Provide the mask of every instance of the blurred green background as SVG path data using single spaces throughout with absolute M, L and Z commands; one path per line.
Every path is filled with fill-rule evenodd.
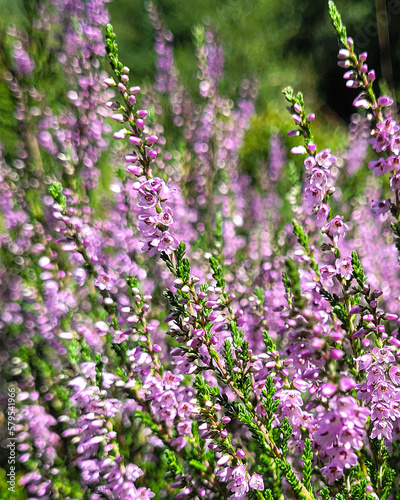
M 329 17 L 327 0 L 196 0 L 155 0 L 157 6 L 174 36 L 176 62 L 184 81 L 195 93 L 197 85 L 195 49 L 193 41 L 193 29 L 208 20 L 218 32 L 225 51 L 226 76 L 222 84 L 222 92 L 235 98 L 242 77 L 256 75 L 259 82 L 259 96 L 257 102 L 257 115 L 247 136 L 245 146 L 252 156 L 265 153 L 265 140 L 272 131 L 280 130 L 284 133 L 291 125 L 290 117 L 285 115 L 285 105 L 280 89 L 288 85 L 304 92 L 309 109 L 316 112 L 316 138 L 329 139 L 332 148 L 342 146 L 345 140 L 347 124 L 354 109 L 351 104 L 358 91 L 346 89 L 342 78 L 343 70 L 335 64 L 338 45 Z M 376 70 L 378 83 L 385 90 L 398 90 L 400 85 L 400 0 L 336 0 L 344 21 L 358 48 L 369 53 L 368 65 Z M 121 59 L 129 65 L 137 83 L 151 82 L 155 73 L 153 45 L 153 31 L 143 0 L 115 0 L 109 3 L 111 19 L 118 37 Z M 1 24 L 3 29 L 12 22 L 19 23 L 28 0 L 0 0 Z M 386 80 L 382 79 L 381 62 L 386 60 L 391 48 L 392 71 L 386 71 Z M 380 38 L 385 31 L 385 16 L 391 47 L 386 47 Z

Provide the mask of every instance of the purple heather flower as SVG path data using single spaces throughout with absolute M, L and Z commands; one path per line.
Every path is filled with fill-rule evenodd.
M 372 211 L 375 216 L 381 215 L 387 213 L 390 209 L 390 200 L 386 199 L 377 202 L 373 202 L 371 206 Z
M 387 162 L 388 168 L 389 171 L 398 170 L 400 169 L 400 157 L 398 156 L 391 156 L 387 158 Z
M 15 43 L 13 56 L 15 65 L 17 72 L 21 75 L 26 76 L 30 75 L 33 71 L 35 67 L 35 63 L 31 57 L 28 54 L 22 47 L 21 43 L 19 41 Z
M 392 381 L 395 385 L 400 385 L 400 367 L 398 366 L 392 366 L 389 370 L 389 375 Z
M 395 155 L 399 155 L 400 153 L 400 136 L 398 135 L 397 135 L 390 138 L 390 149 Z
M 85 269 L 81 268 L 78 268 L 73 271 L 73 275 L 78 285 L 81 287 L 84 285 L 87 279 L 87 273 Z
M 322 201 L 324 197 L 324 193 L 323 190 L 316 186 L 311 186 L 313 187 L 306 188 L 305 191 L 304 196 L 307 203 L 312 207 L 318 206 Z
M 154 192 L 160 191 L 160 190 L 164 184 L 163 180 L 159 178 L 153 178 L 145 182 L 141 185 L 141 189 L 143 189 Z
M 330 149 L 326 149 L 324 150 L 323 150 L 318 153 L 317 154 L 315 158 L 317 163 L 322 167 L 326 169 L 330 169 L 328 168 L 337 160 L 334 156 L 330 154 L 331 150 Z
M 264 484 L 262 476 L 261 476 L 258 474 L 253 474 L 253 475 L 250 480 L 249 484 L 250 488 L 263 491 L 264 489 Z
M 342 477 L 343 473 L 343 469 L 339 467 L 337 463 L 331 463 L 333 464 L 329 464 L 321 469 L 321 473 L 326 477 L 328 478 L 328 484 L 332 484 L 338 479 Z
M 335 457 L 330 465 L 331 467 L 336 465 L 338 468 L 345 469 L 349 469 L 357 465 L 358 461 L 357 456 L 354 452 L 351 447 L 348 449 L 344 448 L 333 448 L 328 450 L 328 454 L 332 455 Z
M 396 191 L 400 189 L 400 173 L 393 175 L 390 180 L 390 186 L 393 191 Z
M 304 160 L 304 164 L 306 169 L 310 170 L 315 167 L 317 163 L 314 156 L 309 156 Z
M 150 235 L 154 234 L 157 228 L 156 226 L 157 224 L 157 218 L 153 216 L 141 215 L 139 215 L 138 228 L 142 233 L 146 235 Z
M 336 262 L 336 267 L 338 274 L 340 274 L 343 278 L 347 279 L 347 280 L 351 278 L 353 269 L 352 267 L 351 260 L 349 259 L 343 259 L 339 260 L 339 258 Z
M 153 192 L 147 191 L 140 189 L 139 192 L 140 198 L 138 204 L 139 207 L 146 209 L 152 208 L 156 206 L 158 201 L 158 199 L 157 195 Z
M 392 352 L 390 348 L 386 347 L 382 347 L 382 348 L 375 347 L 372 351 L 372 353 L 375 357 L 377 362 L 380 363 L 385 363 L 389 364 L 395 361 L 395 357 Z
M 329 265 L 327 266 L 323 266 L 320 270 L 320 278 L 322 285 L 327 287 L 331 287 L 334 285 L 333 278 L 336 274 L 336 270 L 333 266 Z
M 385 381 L 385 372 L 383 367 L 379 365 L 374 365 L 369 368 L 367 376 L 367 383 L 370 385 L 377 383 L 381 381 Z
M 378 98 L 378 105 L 383 107 L 387 107 L 392 105 L 394 101 L 390 97 L 386 96 L 382 96 Z
M 380 160 L 374 160 L 369 163 L 368 167 L 374 171 L 375 177 L 386 174 L 388 170 L 388 165 L 385 159 L 383 158 L 378 159 Z
M 328 223 L 325 227 L 327 230 L 329 235 L 333 237 L 333 238 L 337 240 L 339 236 L 344 236 L 345 232 L 347 231 L 348 227 L 343 221 L 343 217 L 337 215 L 330 221 Z
M 340 379 L 339 383 L 339 387 L 342 392 L 347 392 L 354 388 L 356 386 L 356 382 L 352 378 L 348 377 L 344 377 Z
M 389 407 L 384 403 L 380 401 L 373 404 L 372 404 L 371 408 L 372 412 L 371 417 L 374 420 L 378 419 L 379 420 L 384 420 L 388 418 L 389 418 Z
M 312 174 L 309 180 L 310 184 L 313 185 L 320 187 L 325 186 L 327 182 L 327 177 L 325 173 L 322 169 L 314 168 L 313 167 Z
M 373 428 L 370 436 L 372 439 L 376 438 L 380 440 L 381 439 L 385 437 L 385 438 L 390 440 L 392 436 L 393 429 L 393 425 L 390 421 L 386 420 L 375 420 Z
M 159 191 L 159 197 L 160 201 L 165 201 L 171 197 L 174 193 L 177 190 L 174 188 L 172 188 L 167 184 L 163 182 Z
M 330 208 L 329 205 L 325 204 L 321 204 L 318 209 L 316 216 L 316 223 L 318 227 L 321 227 L 325 225 L 330 212 Z
M 230 480 L 231 480 L 228 484 L 228 488 L 233 492 L 233 498 L 241 497 L 246 494 L 249 490 L 248 474 L 244 465 L 240 464 L 232 470 Z
M 385 137 L 389 136 L 387 135 L 392 135 L 399 130 L 399 127 L 395 121 L 390 118 L 392 117 L 387 117 L 384 121 L 380 122 L 377 123 L 377 127 L 381 134 Z
M 168 206 L 163 213 L 157 215 L 157 221 L 163 225 L 169 227 L 167 226 L 171 226 L 173 223 L 172 211 L 171 210 Z

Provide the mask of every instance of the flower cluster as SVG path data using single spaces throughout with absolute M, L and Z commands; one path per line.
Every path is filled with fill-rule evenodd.
M 265 156 L 243 154 L 247 167 L 242 166 L 240 151 L 255 108 L 256 79 L 244 78 L 236 90 L 236 100 L 221 94 L 225 60 L 217 34 L 210 24 L 194 29 L 197 63 L 196 98 L 182 81 L 174 59 L 173 38 L 155 5 L 146 5 L 155 31 L 156 73 L 154 85 L 133 85 L 129 68 L 120 61 L 114 28 L 107 24 L 105 50 L 101 32 L 109 17 L 104 0 L 43 0 L 28 23 L 29 29 L 9 28 L 5 42 L 0 36 L 0 50 L 15 126 L 13 142 L 5 136 L 0 149 L 0 343 L 0 400 L 6 408 L 8 389 L 15 395 L 15 422 L 0 428 L 0 446 L 16 442 L 14 498 L 87 500 L 172 498 L 213 499 L 395 499 L 400 486 L 400 382 L 398 264 L 400 233 L 399 126 L 389 98 L 374 96 L 375 73 L 366 66 L 366 54 L 357 55 L 334 4 L 330 1 L 330 13 L 341 44 L 338 64 L 346 69 L 347 86 L 361 91 L 354 103 L 358 110 L 350 126 L 350 147 L 338 152 L 332 147 L 318 148 L 312 132 L 316 115 L 307 112 L 302 93 L 283 90 L 295 128 L 284 137 L 281 129 L 268 131 Z M 368 144 L 383 157 L 364 166 Z M 392 202 L 380 177 L 391 171 Z M 303 156 L 303 161 L 286 161 L 287 143 L 293 154 Z M 43 46 L 51 82 L 43 77 Z M 9 476 L 0 453 L 1 478 Z M 103 74 L 106 53 L 112 74 Z M 252 149 L 252 132 L 244 150 Z M 388 226 L 389 210 L 396 220 Z M 110 145 L 103 137 L 112 130 Z

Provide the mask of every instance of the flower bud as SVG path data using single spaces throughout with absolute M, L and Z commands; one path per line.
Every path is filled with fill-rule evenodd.
M 138 137 L 134 136 L 130 136 L 129 139 L 129 140 L 133 145 L 138 146 L 141 144 L 141 139 Z
M 383 107 L 387 107 L 392 105 L 394 101 L 390 97 L 386 96 L 382 96 L 378 98 L 378 105 Z
M 116 83 L 113 78 L 108 78 L 104 79 L 104 82 L 107 86 L 112 87 L 116 86 Z
M 300 145 L 292 148 L 291 151 L 292 154 L 306 154 L 306 148 L 304 146 Z
M 151 135 L 147 137 L 146 142 L 148 145 L 152 145 L 158 141 L 158 137 L 155 135 Z
M 343 48 L 339 50 L 337 58 L 338 57 L 340 59 L 348 59 L 350 55 L 350 51 L 346 49 Z
M 114 120 L 120 123 L 122 123 L 126 120 L 125 119 L 122 113 L 115 113 L 117 114 L 113 114 L 112 117 Z
M 370 70 L 368 73 L 368 80 L 371 84 L 376 78 L 376 75 L 374 70 Z
M 155 159 L 157 157 L 158 153 L 154 150 L 149 150 L 147 154 L 148 158 L 153 159 Z

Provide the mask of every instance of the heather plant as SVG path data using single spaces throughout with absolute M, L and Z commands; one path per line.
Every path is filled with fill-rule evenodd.
M 398 322 L 400 228 L 399 131 L 392 97 L 375 95 L 375 72 L 366 65 L 367 53 L 358 54 L 333 2 L 328 5 L 340 45 L 337 64 L 345 70 L 346 86 L 357 90 L 347 147 L 333 153 L 326 143 L 320 149 L 312 137 L 315 114 L 306 110 L 303 94 L 286 87 L 283 92 L 295 127 L 286 134 L 295 143 L 289 157 L 282 131 L 269 134 L 269 156 L 256 174 L 242 172 L 239 151 L 253 114 L 258 82 L 246 76 L 235 101 L 220 92 L 224 51 L 211 24 L 195 29 L 198 93 L 195 97 L 183 83 L 174 59 L 173 38 L 155 4 L 146 6 L 155 32 L 156 82 L 140 89 L 133 73 L 122 61 L 104 1 L 44 0 L 34 5 L 28 28 L 11 27 L 0 41 L 3 74 L 12 104 L 15 136 L 0 147 L 1 261 L 1 396 L 4 425 L 1 431 L 1 496 L 6 499 L 79 499 L 224 498 L 280 500 L 284 498 L 317 499 L 399 499 L 400 380 Z M 57 88 L 44 85 L 43 66 L 56 78 Z M 44 46 L 48 52 L 46 60 L 39 59 Z

